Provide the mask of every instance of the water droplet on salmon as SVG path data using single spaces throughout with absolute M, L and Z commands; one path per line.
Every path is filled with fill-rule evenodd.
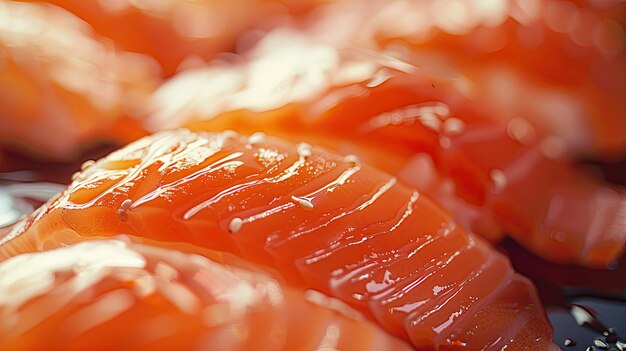
M 250 145 L 254 145 L 260 143 L 262 143 L 265 139 L 265 133 L 260 132 L 256 132 L 254 133 L 248 137 L 247 143 Z
M 507 133 L 510 138 L 522 144 L 527 144 L 531 142 L 534 137 L 535 133 L 534 129 L 530 123 L 525 119 L 520 117 L 516 117 L 511 120 L 507 125 Z
M 450 149 L 452 145 L 451 139 L 450 138 L 446 136 L 443 136 L 439 138 L 439 143 L 441 148 L 446 149 Z
M 130 208 L 132 204 L 132 200 L 130 199 L 126 199 L 121 203 L 120 207 L 117 212 L 118 217 L 124 222 L 127 221 L 128 217 L 126 211 Z
M 439 131 L 441 127 L 441 122 L 440 120 L 435 113 L 429 112 L 423 112 L 420 117 L 419 119 L 422 125 L 431 129 L 435 131 Z
M 237 232 L 242 228 L 243 224 L 243 220 L 240 218 L 236 217 L 231 220 L 229 224 L 229 230 L 231 233 L 235 233 Z
M 90 167 L 95 164 L 95 161 L 93 160 L 88 160 L 84 162 L 83 162 L 81 166 L 81 171 L 85 171 L 86 170 Z
M 548 137 L 541 142 L 540 147 L 541 151 L 543 155 L 551 159 L 557 159 L 563 157 L 566 151 L 566 143 L 559 137 L 552 136 Z
M 507 178 L 504 172 L 498 169 L 493 169 L 490 173 L 490 177 L 493 183 L 494 192 L 496 192 L 496 193 L 501 191 L 506 187 L 507 183 Z
M 343 161 L 347 163 L 352 163 L 357 164 L 360 162 L 360 158 L 359 160 L 358 156 L 351 154 L 344 156 Z
M 301 157 L 306 158 L 310 157 L 312 154 L 312 148 L 310 144 L 304 143 L 300 143 L 297 148 L 298 152 L 298 153 Z
M 463 120 L 456 118 L 449 118 L 444 121 L 443 125 L 443 129 L 444 133 L 450 136 L 455 136 L 461 134 L 465 129 L 465 123 Z
M 295 196 L 291 196 L 292 200 L 299 204 L 301 207 L 307 210 L 312 210 L 314 207 L 312 203 L 307 199 L 301 198 Z

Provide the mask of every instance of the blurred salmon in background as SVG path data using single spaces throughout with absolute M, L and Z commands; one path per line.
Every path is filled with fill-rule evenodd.
M 70 61 L 85 61 L 103 71 L 121 78 L 133 86 L 148 86 L 163 75 L 170 76 L 180 69 L 195 67 L 218 56 L 232 61 L 235 57 L 221 54 L 249 48 L 265 31 L 282 26 L 301 28 L 312 36 L 342 47 L 353 46 L 389 51 L 409 62 L 454 79 L 467 86 L 469 97 L 489 103 L 503 121 L 519 118 L 529 119 L 541 133 L 554 135 L 553 143 L 571 158 L 580 155 L 610 159 L 626 154 L 626 104 L 622 97 L 626 93 L 625 5 L 618 1 L 497 0 L 483 1 L 448 0 L 436 1 L 271 1 L 267 0 L 223 1 L 194 1 L 182 0 L 160 1 L 70 1 L 54 2 L 88 23 L 81 28 L 92 27 L 98 38 L 119 56 L 141 53 L 141 61 L 134 55 L 134 62 L 102 63 L 104 55 L 85 56 L 75 42 L 68 46 L 40 44 L 58 48 Z M 140 136 L 136 120 L 128 120 L 126 111 L 110 107 L 104 114 L 101 110 L 112 97 L 103 96 L 97 108 L 86 109 L 81 115 L 82 123 L 63 123 L 68 119 L 60 110 L 76 109 L 77 102 L 62 100 L 50 117 L 42 118 L 61 135 L 69 136 L 56 141 L 41 142 L 43 132 L 36 133 L 17 127 L 0 141 L 18 143 L 32 150 L 61 143 L 55 150 L 67 150 L 69 145 L 78 146 L 102 136 L 121 139 L 109 129 L 112 120 L 118 121 L 117 132 Z M 3 116 L 7 119 L 35 120 L 47 115 L 33 104 L 17 99 Z M 133 105 L 131 115 L 143 114 L 135 108 L 143 106 L 136 89 L 124 89 L 124 105 Z M 46 27 L 75 28 L 80 21 L 65 13 L 62 20 L 51 22 Z M 83 104 L 98 104 L 84 92 L 73 88 L 71 98 L 91 101 Z M 12 84 L 33 85 L 26 72 L 11 78 Z M 37 19 L 19 15 L 22 26 L 37 28 Z M 161 68 L 161 74 L 156 73 L 146 57 L 152 57 Z M 31 43 L 22 50 L 33 52 L 39 49 Z M 16 8 L 17 4 L 6 2 L 5 8 Z M 95 120 L 105 120 L 109 124 L 100 126 Z M 44 6 L 33 2 L 33 8 Z M 102 89 L 101 94 L 115 89 Z M 83 55 L 70 60 L 73 55 Z
M 538 128 L 561 138 L 566 150 L 573 155 L 592 155 L 599 158 L 623 157 L 626 153 L 626 65 L 626 3 L 621 1 L 506 0 L 473 1 L 469 0 L 415 1 L 372 1 L 373 9 L 363 7 L 359 1 L 345 1 L 329 6 L 316 31 L 322 34 L 329 24 L 342 23 L 342 39 L 366 47 L 392 49 L 414 64 L 438 70 L 442 74 L 465 81 L 471 86 L 472 96 L 480 100 L 492 102 L 502 113 L 501 118 L 523 117 L 531 120 Z M 524 113 L 511 116 L 506 109 L 512 109 Z
M 149 95 L 156 85 L 158 68 L 151 58 L 147 56 L 119 51 L 92 31 L 89 25 L 62 9 L 47 4 L 1 1 L 0 9 L 0 143 L 38 158 L 57 160 L 70 160 L 79 156 L 84 145 L 102 138 L 113 139 L 120 143 L 126 143 L 143 135 L 142 129 L 133 118 L 140 113 Z
M 163 77 L 173 75 L 180 67 L 193 66 L 235 49 L 238 38 L 248 30 L 270 28 L 281 25 L 297 25 L 297 18 L 304 16 L 324 1 L 256 0 L 234 1 L 190 1 L 186 0 L 156 1 L 71 1 L 0 2 L 0 121 L 3 127 L 0 131 L 0 144 L 19 154 L 38 159 L 58 161 L 71 161 L 80 157 L 89 147 L 107 140 L 119 146 L 144 135 L 141 120 L 146 98 Z
M 121 49 L 132 52 L 147 54 L 156 59 L 161 66 L 165 75 L 170 76 L 176 72 L 180 64 L 186 60 L 209 60 L 219 53 L 235 51 L 237 40 L 245 31 L 255 29 L 267 29 L 283 25 L 294 25 L 299 16 L 303 16 L 314 7 L 328 1 L 318 0 L 240 0 L 234 1 L 212 0 L 112 0 L 52 0 L 47 2 L 65 8 L 90 24 L 99 35 L 109 38 Z

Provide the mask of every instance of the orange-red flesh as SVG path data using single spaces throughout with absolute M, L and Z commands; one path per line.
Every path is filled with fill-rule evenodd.
M 511 347 L 530 335 L 537 349 L 551 348 L 551 332 L 531 283 L 514 273 L 508 261 L 482 241 L 457 226 L 447 212 L 424 195 L 403 185 L 393 177 L 374 169 L 352 157 L 341 157 L 305 144 L 295 145 L 258 134 L 245 138 L 233 133 L 196 133 L 181 130 L 161 133 L 140 140 L 102 159 L 79 175 L 69 189 L 40 210 L 5 238 L 0 246 L 0 257 L 6 258 L 22 252 L 39 251 L 79 241 L 125 233 L 154 240 L 189 243 L 205 248 L 235 253 L 248 260 L 276 268 L 291 284 L 315 289 L 341 300 L 378 321 L 387 331 L 411 341 L 419 349 L 443 349 L 455 345 L 452 334 L 478 347 L 495 342 L 489 332 L 470 332 L 468 327 L 489 330 L 493 325 L 471 323 L 488 306 L 505 318 L 497 321 L 516 329 L 507 329 L 507 339 L 500 342 Z M 491 302 L 510 299 L 527 314 L 508 313 L 512 305 Z
M 120 238 L 116 240 L 97 240 L 80 243 L 45 252 L 21 255 L 0 264 L 0 346 L 3 350 L 22 351 L 51 350 L 233 350 L 318 350 L 323 347 L 345 350 L 412 350 L 409 345 L 389 335 L 348 307 L 318 292 L 298 290 L 285 285 L 279 278 L 249 263 L 231 258 L 219 260 L 150 245 L 131 244 L 127 239 Z

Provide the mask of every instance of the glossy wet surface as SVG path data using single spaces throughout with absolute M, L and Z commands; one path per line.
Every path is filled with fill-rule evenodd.
M 565 350 L 626 350 L 626 280 L 626 257 L 615 263 L 610 270 L 589 269 L 551 263 L 536 257 L 509 239 L 499 244 L 499 249 L 508 255 L 517 271 L 533 280 L 546 307 L 550 321 L 555 329 L 554 342 Z M 8 231 L 8 225 L 22 215 L 28 213 L 41 204 L 45 199 L 62 190 L 64 186 L 60 183 L 80 167 L 80 162 L 62 165 L 34 164 L 30 163 L 31 171 L 15 160 L 12 171 L 0 173 L 0 237 Z M 596 163 L 588 163 L 612 182 L 624 185 L 626 181 L 624 177 L 626 166 L 626 159 L 618 162 L 600 164 Z M 85 159 L 96 158 L 106 153 L 107 147 L 92 151 Z

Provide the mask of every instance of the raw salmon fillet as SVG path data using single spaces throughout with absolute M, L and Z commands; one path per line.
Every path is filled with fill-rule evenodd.
M 193 62 L 211 59 L 221 53 L 234 50 L 240 37 L 250 30 L 268 29 L 283 24 L 289 24 L 295 21 L 297 16 L 305 14 L 316 6 L 317 0 L 240 0 L 234 1 L 212 0 L 172 0 L 168 1 L 152 0 L 135 1 L 131 0 L 112 1 L 48 0 L 46 2 L 65 8 L 90 24 L 99 35 L 109 38 L 121 49 L 149 55 L 157 60 L 161 67 L 165 76 L 173 75 L 183 62 L 183 68 Z
M 448 207 L 459 222 L 494 242 L 507 233 L 535 254 L 552 261 L 604 268 L 622 255 L 626 240 L 626 194 L 623 189 L 611 186 L 580 169 L 567 156 L 564 138 L 549 133 L 517 114 L 517 110 L 502 110 L 489 101 L 473 97 L 471 81 L 443 78 L 432 72 L 392 57 L 368 52 L 337 49 L 285 31 L 278 31 L 268 35 L 247 57 L 248 61 L 234 65 L 214 64 L 202 69 L 185 72 L 164 85 L 155 93 L 148 128 L 154 129 L 183 125 L 195 130 L 217 131 L 231 129 L 245 133 L 261 130 L 292 140 L 308 140 L 342 152 L 354 153 L 432 196 Z
M 19 225 L 0 242 L 0 258 L 5 259 L 20 253 L 40 251 L 80 241 L 124 234 L 164 242 L 182 242 L 209 249 L 233 253 L 253 262 L 277 269 L 290 283 L 303 288 L 312 288 L 342 301 L 371 317 L 390 333 L 410 341 L 419 350 L 445 350 L 459 348 L 493 350 L 552 349 L 551 329 L 531 283 L 513 271 L 507 259 L 481 240 L 457 226 L 448 213 L 424 195 L 401 184 L 396 178 L 372 168 L 352 155 L 342 157 L 304 143 L 293 144 L 259 134 L 242 137 L 232 132 L 216 133 L 195 133 L 183 130 L 163 132 L 141 139 L 88 166 L 64 192 Z
M 45 252 L 21 255 L 0 263 L 0 348 L 5 351 L 48 350 L 262 350 L 318 350 L 323 349 L 389 351 L 413 350 L 409 345 L 389 335 L 348 307 L 315 291 L 304 292 L 287 286 L 273 275 L 254 268 L 250 263 L 236 264 L 234 259 L 212 260 L 202 256 L 148 245 L 132 244 L 125 240 L 89 241 Z
M 504 109 L 515 109 L 537 126 L 561 137 L 576 153 L 584 153 L 599 158 L 623 157 L 626 151 L 626 106 L 623 97 L 626 92 L 626 3 L 618 0 L 503 0 L 485 1 L 463 0 L 420 0 L 374 1 L 365 4 L 359 1 L 343 1 L 331 7 L 314 28 L 314 32 L 322 32 L 332 24 L 339 28 L 338 41 L 376 50 L 391 49 L 400 53 L 411 62 L 459 79 L 469 79 L 472 83 L 473 94 L 480 95 L 484 103 L 492 103 Z
M 146 134 L 134 118 L 142 111 L 148 96 L 156 86 L 156 65 L 150 58 L 142 55 L 115 50 L 111 44 L 95 35 L 89 26 L 67 11 L 47 4 L 0 1 L 0 126 L 0 145 L 4 144 L 43 158 L 61 160 L 72 160 L 84 145 L 102 138 L 126 143 Z

